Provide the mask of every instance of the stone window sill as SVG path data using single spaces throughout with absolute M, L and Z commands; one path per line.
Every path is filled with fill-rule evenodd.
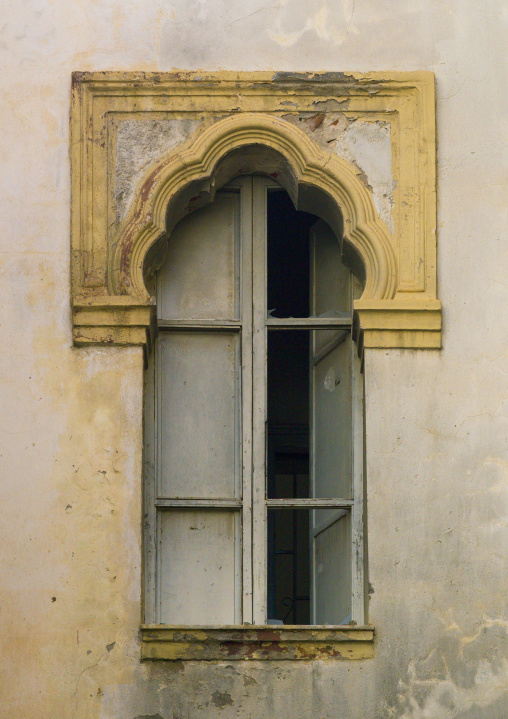
M 373 657 L 374 628 L 370 626 L 345 625 L 341 626 L 304 626 L 300 625 L 286 626 L 248 625 L 215 627 L 205 626 L 145 625 L 141 626 L 142 659 L 174 661 L 197 660 L 211 661 L 218 660 L 261 660 L 366 659 Z

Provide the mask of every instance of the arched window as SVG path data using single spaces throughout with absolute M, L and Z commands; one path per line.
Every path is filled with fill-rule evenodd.
M 189 214 L 171 231 L 164 260 L 156 274 L 158 337 L 148 365 L 146 388 L 146 623 L 198 625 L 265 624 L 319 625 L 364 624 L 363 512 L 363 376 L 353 334 L 352 301 L 362 293 L 360 283 L 344 262 L 341 239 L 317 215 L 295 211 L 288 194 L 269 176 L 240 176 L 215 194 L 214 202 Z
M 373 627 L 364 626 L 362 384 L 352 336 L 365 348 L 441 348 L 441 304 L 437 296 L 435 111 L 434 76 L 429 72 L 395 73 L 79 73 L 73 76 L 71 119 L 72 197 L 72 317 L 74 345 L 141 346 L 150 367 L 146 374 L 145 621 L 141 634 L 143 659 L 365 658 L 373 655 Z M 265 257 L 267 212 L 279 190 L 252 176 L 255 172 L 277 180 L 299 210 L 312 213 L 326 223 L 309 227 L 308 291 L 313 303 L 305 317 L 278 316 L 280 294 L 273 303 Z M 246 622 L 349 621 L 358 626 L 251 628 Z M 359 158 L 341 139 L 351 128 L 369 137 Z M 186 631 L 159 622 L 224 622 L 245 623 Z M 292 240 L 278 255 L 297 277 L 305 250 L 295 259 Z M 341 289 L 349 304 L 323 302 L 320 286 Z M 159 276 L 159 337 L 154 347 L 154 269 Z M 340 282 L 340 263 L 354 272 L 364 287 L 358 300 L 354 278 Z M 164 272 L 169 275 L 166 307 L 161 299 Z M 217 233 L 221 210 L 230 228 Z M 350 297 L 355 296 L 353 333 Z M 284 211 L 280 225 L 290 224 Z M 160 253 L 168 249 L 165 267 Z

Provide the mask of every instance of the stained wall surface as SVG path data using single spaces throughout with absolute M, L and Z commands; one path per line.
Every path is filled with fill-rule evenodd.
M 506 127 L 505 16 L 500 2 L 461 0 L 285 0 L 271 4 L 254 0 L 95 1 L 3 0 L 0 32 L 2 60 L 0 235 L 0 499 L 1 717 L 31 719 L 185 719 L 249 717 L 444 719 L 504 719 L 508 712 L 508 617 L 506 613 L 508 536 L 506 218 L 502 131 Z M 69 270 L 69 79 L 73 70 L 170 70 L 174 69 L 307 71 L 432 70 L 437 80 L 438 161 L 439 295 L 445 309 L 442 351 L 367 350 L 366 365 L 370 619 L 377 631 L 374 659 L 358 662 L 140 663 L 138 634 L 141 612 L 141 503 L 142 353 L 137 348 L 73 348 L 71 341 Z M 361 159 L 362 137 L 349 137 L 341 149 Z M 385 175 L 380 168 L 377 189 L 381 199 Z M 379 199 L 379 212 L 389 212 Z

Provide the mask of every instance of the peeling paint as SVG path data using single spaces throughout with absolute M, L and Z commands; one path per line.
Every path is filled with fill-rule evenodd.
M 117 122 L 116 133 L 116 144 L 114 182 L 115 210 L 117 224 L 124 218 L 126 211 L 134 196 L 136 185 L 144 171 L 153 161 L 187 139 L 199 126 L 203 120 L 184 118 L 155 120 L 147 118 L 123 120 Z
M 392 164 L 391 128 L 389 122 L 379 120 L 371 121 L 357 119 L 344 111 L 340 112 L 326 112 L 329 101 L 314 103 L 324 111 L 316 113 L 304 112 L 288 114 L 284 116 L 287 121 L 299 126 L 321 146 L 328 152 L 333 152 L 354 165 L 358 170 L 358 176 L 368 189 L 372 191 L 377 211 L 392 233 L 395 229 L 393 214 L 395 181 L 393 177 Z
M 359 169 L 361 179 L 372 190 L 376 207 L 381 217 L 393 233 L 394 229 L 394 221 L 392 212 L 394 201 L 394 192 L 395 186 L 392 173 L 391 127 L 389 122 L 381 121 L 368 121 L 356 120 L 348 125 L 336 140 L 330 147 L 340 156 L 356 165 Z
M 144 659 L 152 660 L 185 661 L 202 660 L 206 661 L 223 660 L 246 661 L 266 660 L 273 661 L 296 661 L 318 659 L 350 659 L 359 660 L 371 658 L 373 654 L 374 630 L 368 627 L 345 626 L 340 628 L 306 627 L 285 627 L 280 630 L 245 625 L 241 627 L 219 628 L 206 627 L 196 628 L 149 626 L 142 628 L 142 654 Z
M 320 145 L 324 149 L 328 152 L 330 152 L 332 144 L 336 142 L 354 120 L 342 112 L 323 112 L 317 113 L 301 112 L 296 115 L 288 115 L 285 119 L 300 127 Z M 316 118 L 320 119 L 316 123 Z

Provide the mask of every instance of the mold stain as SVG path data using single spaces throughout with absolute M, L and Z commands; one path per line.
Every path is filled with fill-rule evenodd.
M 212 695 L 212 701 L 215 706 L 222 709 L 227 706 L 233 706 L 234 702 L 229 692 L 225 692 L 215 691 Z
M 291 47 L 302 41 L 305 35 L 314 36 L 321 44 L 325 43 L 333 47 L 343 44 L 349 33 L 356 33 L 357 29 L 353 24 L 355 5 L 354 0 L 342 0 L 342 13 L 335 7 L 330 11 L 327 3 L 323 3 L 313 14 L 309 14 L 298 29 L 288 29 L 294 24 L 290 15 L 291 9 L 288 3 L 282 3 L 288 6 L 287 10 L 279 12 L 271 28 L 267 30 L 268 36 L 273 42 L 283 47 Z
M 413 660 L 409 663 L 405 678 L 399 680 L 396 699 L 389 709 L 388 716 L 400 719 L 505 719 L 508 705 L 508 623 L 501 620 L 485 620 L 473 635 L 463 635 L 456 624 L 439 639 L 438 643 L 423 658 Z

